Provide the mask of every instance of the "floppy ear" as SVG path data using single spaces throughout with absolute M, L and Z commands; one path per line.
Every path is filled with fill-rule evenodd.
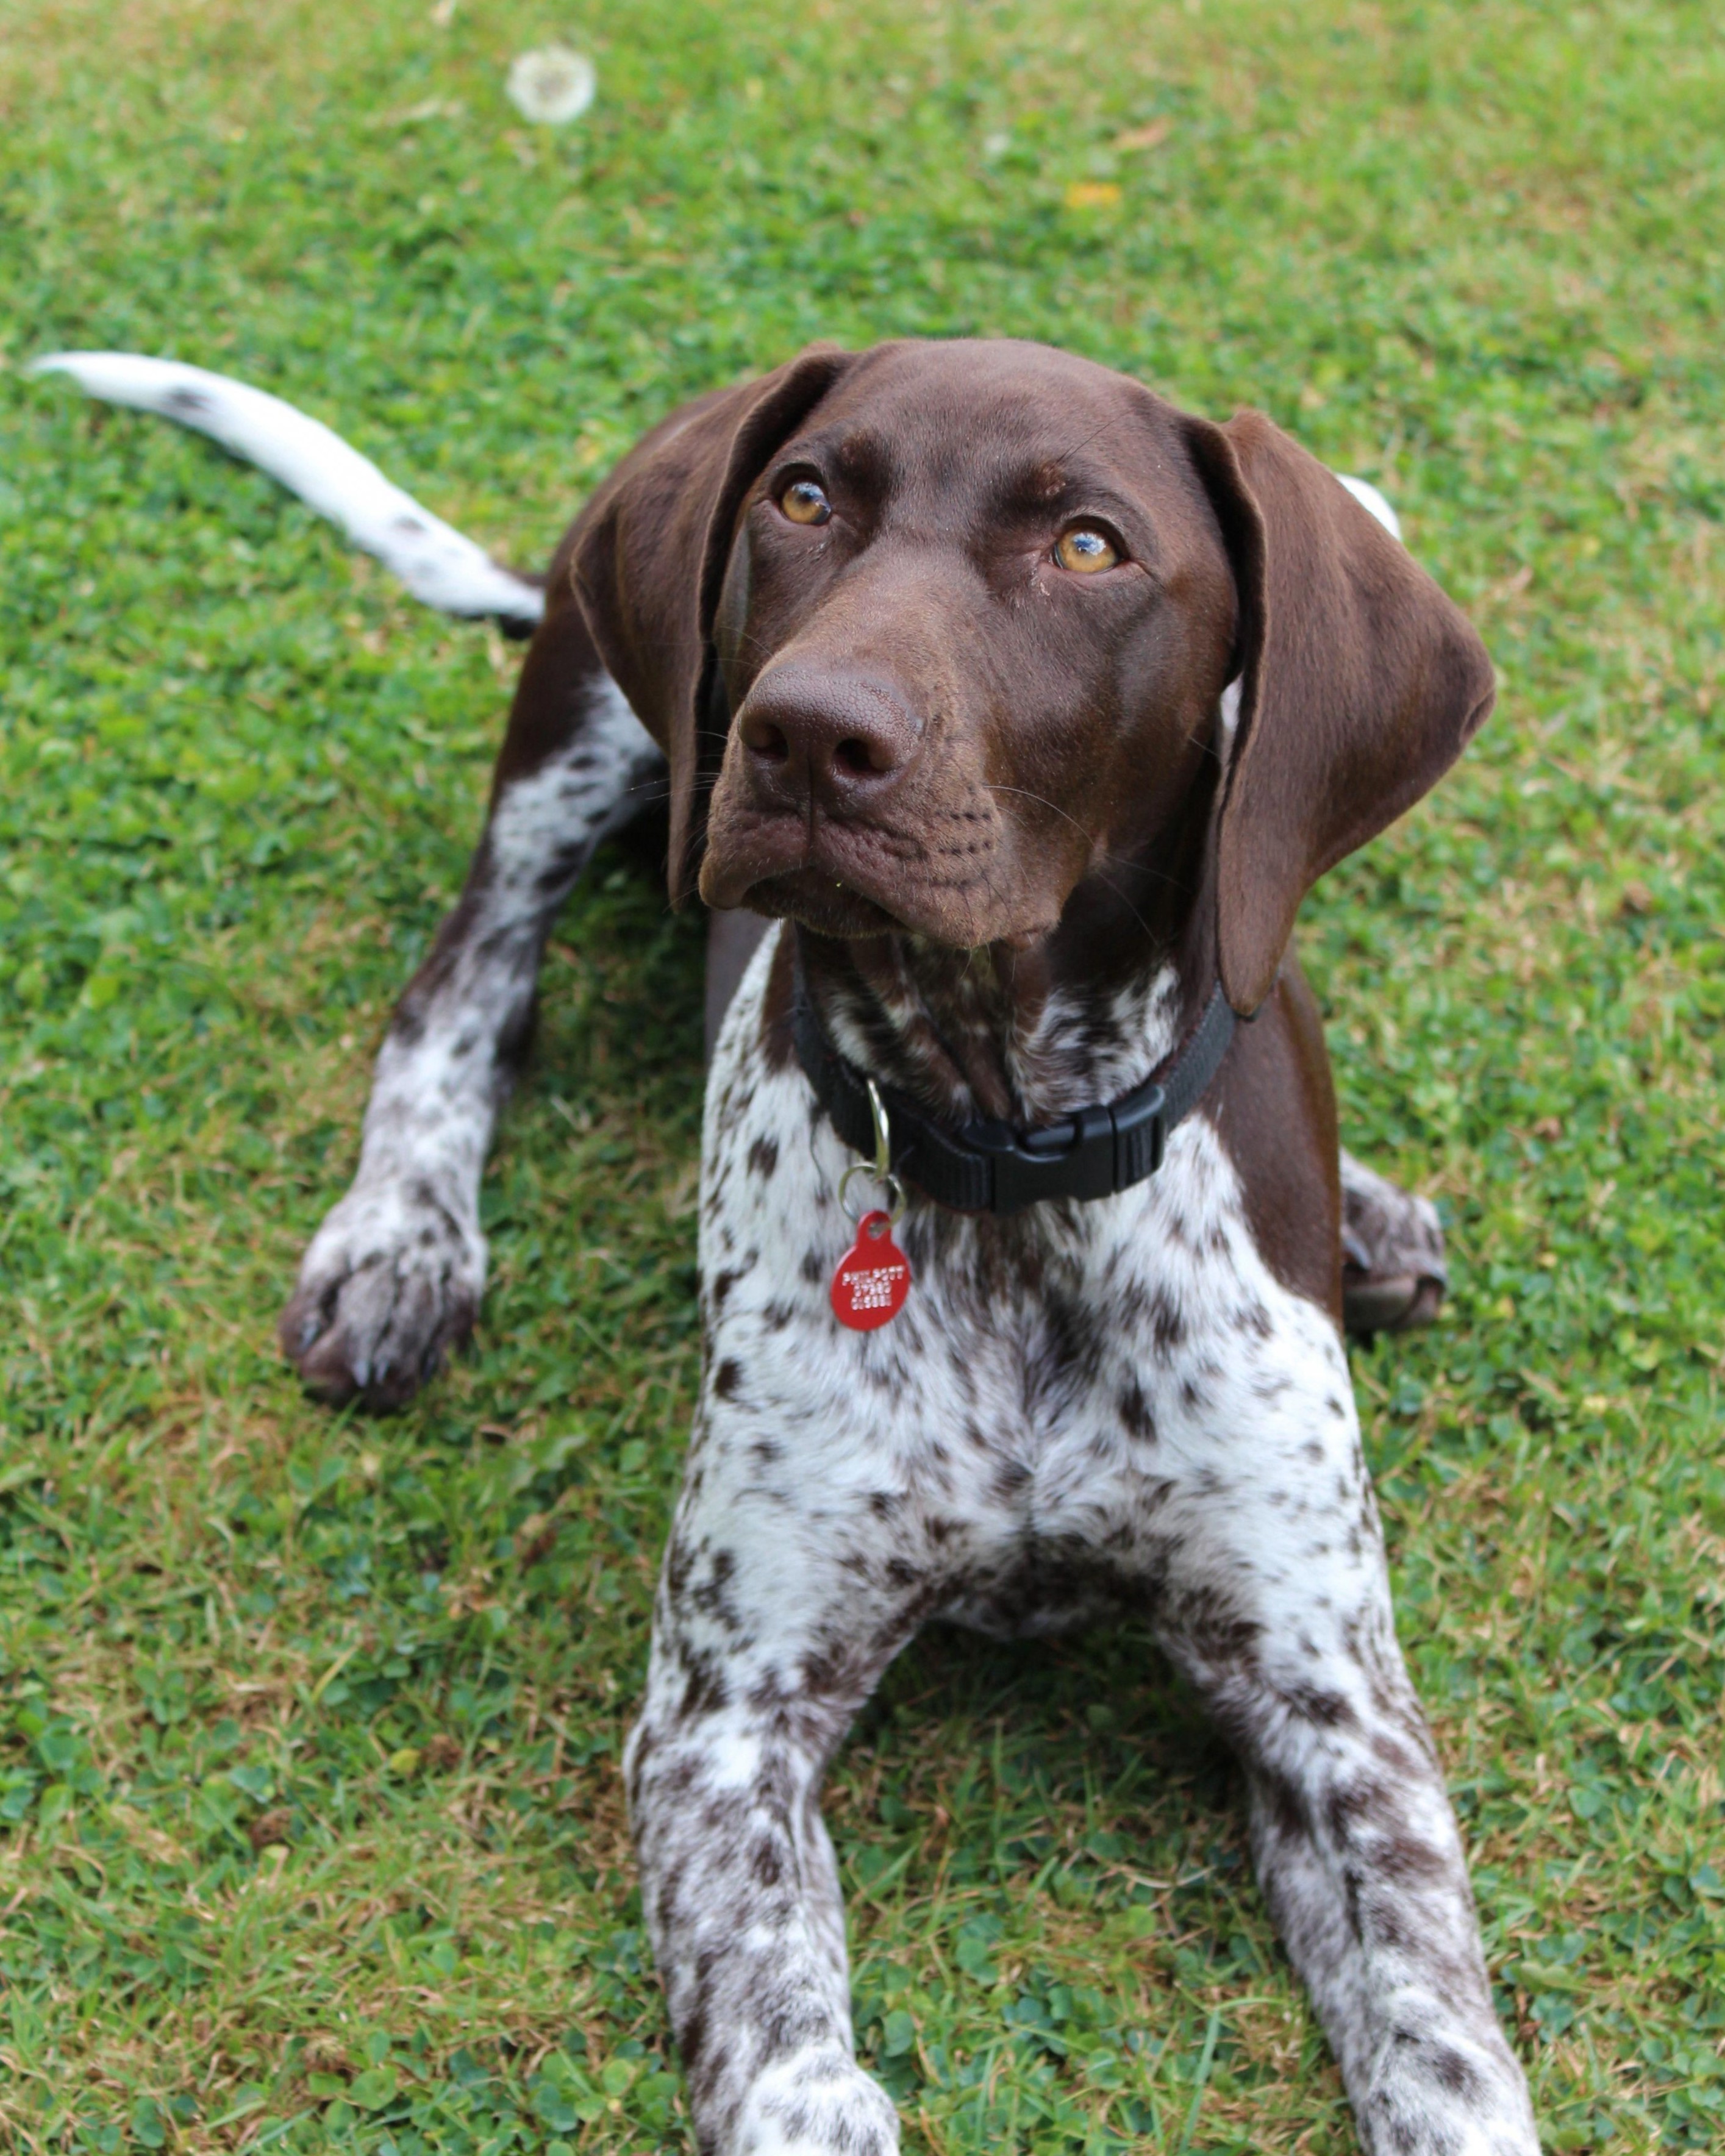
M 1430 788 L 1484 720 L 1495 697 L 1493 670 L 1481 642 L 1465 616 L 1334 475 L 1260 413 L 1244 410 L 1224 428 L 1194 421 L 1188 439 L 1219 517 L 1234 568 L 1240 608 L 1236 670 L 1243 675 L 1239 715 L 1225 778 L 1216 839 L 1220 977 L 1231 1005 L 1248 1015 L 1270 992 L 1304 893 L 1333 864 L 1370 839 Z
M 724 718 L 715 710 L 711 625 L 743 496 L 778 444 L 793 432 L 851 362 L 850 354 L 814 346 L 766 377 L 708 396 L 680 412 L 645 438 L 615 470 L 584 511 L 574 533 L 569 575 L 600 655 L 634 711 L 667 755 L 670 768 L 670 830 L 667 875 L 674 905 L 693 893 L 707 794 L 722 756 Z

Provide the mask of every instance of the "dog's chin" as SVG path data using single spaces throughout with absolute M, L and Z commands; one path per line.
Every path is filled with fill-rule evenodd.
M 698 886 L 705 902 L 721 910 L 741 907 L 770 918 L 790 918 L 818 935 L 839 940 L 862 940 L 901 933 L 934 946 L 963 951 L 997 942 L 1026 950 L 1046 936 L 1060 916 L 1057 905 L 1043 918 L 1028 921 L 999 918 L 992 906 L 977 907 L 973 893 L 957 891 L 937 881 L 926 885 L 902 863 L 842 832 L 824 831 L 812 849 L 804 827 L 786 820 L 733 828 L 716 802 Z
M 900 917 L 864 894 L 811 867 L 768 877 L 750 886 L 742 903 L 751 911 L 770 918 L 789 918 L 823 937 L 845 940 L 875 937 L 896 932 L 922 933 L 915 923 Z
M 769 876 L 750 886 L 740 904 L 768 918 L 789 919 L 826 938 L 855 941 L 901 933 L 922 944 L 958 951 L 973 950 L 983 944 L 999 944 L 1018 951 L 1028 951 L 1045 938 L 1050 924 L 1036 923 L 1018 929 L 990 923 L 975 923 L 968 916 L 958 920 L 932 906 L 926 912 L 915 904 L 915 893 L 908 890 L 893 909 L 818 870 L 808 869 Z
M 708 905 L 721 909 L 742 907 L 768 917 L 792 919 L 823 936 L 842 939 L 870 938 L 898 932 L 927 933 L 911 891 L 881 890 L 882 867 L 869 856 L 869 848 L 826 843 L 811 848 L 806 826 L 783 819 L 731 829 L 716 803 L 699 880 L 700 893 Z

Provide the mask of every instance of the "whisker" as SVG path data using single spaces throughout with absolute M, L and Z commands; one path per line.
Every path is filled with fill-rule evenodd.
M 1000 791 L 1019 795 L 1048 808 L 1070 824 L 1093 844 L 1091 835 L 1076 819 L 1045 798 L 1028 789 L 992 782 L 982 782 L 986 790 Z
M 1027 789 L 990 782 L 982 782 L 987 790 L 1014 793 L 1047 808 L 1074 826 L 1092 847 L 1099 875 L 1110 865 L 1123 872 L 1129 870 L 1178 888 L 1179 880 L 1167 872 L 1142 864 L 1128 861 L 1107 849 L 1096 847 L 1093 839 L 1082 824 L 1054 803 Z M 1103 879 L 1147 935 L 1151 932 L 1120 886 L 1103 875 Z

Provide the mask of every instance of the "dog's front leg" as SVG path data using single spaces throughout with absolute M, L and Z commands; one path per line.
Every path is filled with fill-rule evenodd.
M 762 1438 L 771 1423 L 703 1411 L 660 1582 L 646 1701 L 627 1748 L 626 1774 L 645 1912 L 687 2081 L 702 2156 L 892 2156 L 899 2139 L 891 2102 L 855 2062 L 842 1906 L 834 1854 L 818 1807 L 824 1766 L 908 1626 L 902 1612 L 868 1589 L 860 1555 L 880 1523 L 821 1501 L 822 1460 L 788 1460 L 796 1446 Z
M 1495 2015 L 1461 1845 L 1432 1742 L 1395 1639 L 1384 1553 L 1340 1342 L 1317 1310 L 1289 1299 L 1287 1323 L 1254 1347 L 1229 1378 L 1208 1377 L 1213 1439 L 1189 1432 L 1185 1466 L 1196 1479 L 1166 1516 L 1177 1534 L 1161 1623 L 1165 1644 L 1199 1687 L 1240 1753 L 1249 1778 L 1254 1855 L 1274 1920 L 1329 2033 L 1368 2156 L 1538 2156 L 1538 2143 L 1524 2080 Z
M 634 814 L 662 759 L 598 661 L 581 617 L 571 603 L 552 615 L 536 634 L 522 671 L 494 783 L 487 823 L 459 901 L 398 1007 L 377 1061 L 356 1179 L 307 1247 L 280 1332 L 285 1351 L 314 1390 L 336 1400 L 358 1395 L 374 1408 L 395 1407 L 411 1395 L 473 1323 L 483 1286 L 486 1252 L 479 1222 L 479 1185 L 495 1120 L 530 1030 L 538 966 L 552 920 L 600 839 Z

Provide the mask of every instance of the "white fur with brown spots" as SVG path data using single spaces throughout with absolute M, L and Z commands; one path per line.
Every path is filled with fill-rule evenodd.
M 1271 1908 L 1336 2047 L 1366 2148 L 1383 2156 L 1532 2156 L 1538 2145 L 1525 2086 L 1494 2016 L 1461 1850 L 1431 1743 L 1395 1640 L 1381 1537 L 1340 1337 L 1326 1313 L 1279 1283 L 1259 1255 L 1228 1151 L 1201 1111 L 1173 1133 L 1160 1173 L 1114 1199 L 1040 1207 L 1013 1223 L 962 1219 L 913 1204 L 899 1231 L 916 1282 L 901 1316 L 872 1333 L 842 1329 L 827 1304 L 827 1281 L 851 1232 L 836 1203 L 846 1154 L 795 1065 L 774 1064 L 763 1009 L 774 948 L 768 942 L 732 1009 L 708 1088 L 701 1230 L 705 1378 L 658 1600 L 647 1701 L 628 1748 L 628 1779 L 647 1915 L 688 2073 L 701 2147 L 717 2156 L 790 2151 L 865 2156 L 897 2146 L 891 2107 L 854 2060 L 838 1876 L 819 1808 L 823 1770 L 887 1663 L 926 1620 L 939 1615 L 996 1632 L 1034 1633 L 1122 1609 L 1144 1617 L 1240 1749 L 1250 1782 L 1254 1850 Z M 1146 1072 L 1172 1043 L 1172 1002 L 1148 981 L 1122 1050 Z M 1073 1074 L 1038 1106 L 1057 1114 L 1083 1086 Z
M 571 736 L 535 768 L 500 785 L 459 904 L 443 926 L 432 955 L 402 999 L 378 1055 L 353 1184 L 323 1220 L 302 1258 L 295 1293 L 280 1323 L 282 1342 L 312 1385 L 338 1399 L 357 1393 L 377 1407 L 407 1399 L 473 1325 L 484 1286 L 487 1251 L 479 1219 L 480 1182 L 494 1126 L 530 1029 L 543 945 L 556 912 L 603 837 L 636 813 L 642 786 L 662 772 L 663 758 L 608 677 L 583 684 Z

